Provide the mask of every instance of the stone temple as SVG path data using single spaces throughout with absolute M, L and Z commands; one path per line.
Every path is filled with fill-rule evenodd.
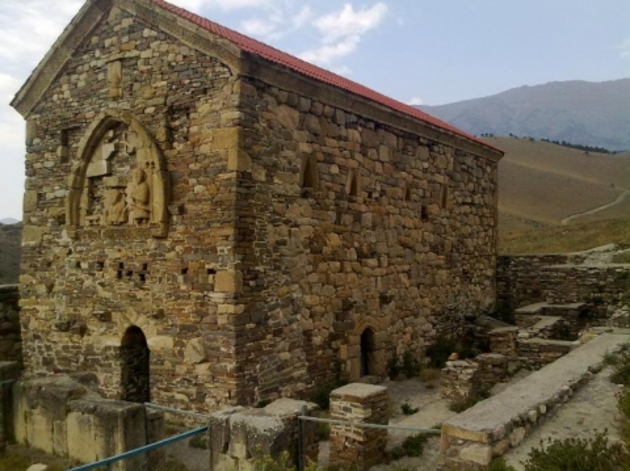
M 497 166 L 503 152 L 424 113 L 160 0 L 88 0 L 11 103 L 28 123 L 22 273 L 20 280 L 21 322 L 26 377 L 75 372 L 93 372 L 104 397 L 138 402 L 148 400 L 183 408 L 213 409 L 226 404 L 249 404 L 282 396 L 301 397 L 342 374 L 353 380 L 367 374 L 384 375 L 389 361 L 408 352 L 421 359 L 427 346 L 442 332 L 455 333 L 466 317 L 489 311 L 494 305 L 497 228 Z

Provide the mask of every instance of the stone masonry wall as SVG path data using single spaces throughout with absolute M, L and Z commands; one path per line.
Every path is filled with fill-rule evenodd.
M 608 265 L 604 266 L 582 265 L 586 256 L 579 254 L 555 254 L 551 255 L 521 255 L 499 256 L 497 264 L 497 300 L 505 309 L 515 309 L 530 304 L 541 302 L 560 304 L 586 302 L 597 317 L 606 317 L 607 306 L 616 306 L 620 303 L 622 295 L 626 292 L 630 275 L 630 265 Z
M 22 349 L 21 332 L 19 318 L 19 291 L 17 285 L 5 285 L 0 287 L 0 361 L 5 362 L 13 362 L 22 363 Z
M 388 358 L 409 351 L 419 357 L 439 332 L 456 333 L 466 315 L 474 316 L 492 307 L 494 300 L 494 274 L 496 235 L 496 162 L 376 121 L 327 101 L 324 91 L 318 99 L 293 92 L 288 82 L 284 90 L 253 79 L 241 83 L 245 149 L 251 157 L 247 171 L 239 172 L 238 232 L 243 241 L 243 291 L 240 300 L 252 321 L 239 331 L 239 361 L 243 366 L 243 387 L 263 397 L 280 393 L 296 393 L 333 380 L 339 365 L 350 380 L 359 378 L 361 358 L 360 336 L 368 327 L 374 331 L 374 343 L 368 355 L 371 373 L 384 375 Z
M 497 199 L 497 154 L 419 123 L 400 128 L 384 122 L 401 122 L 399 115 L 384 113 L 382 107 L 359 102 L 349 93 L 341 106 L 325 85 L 298 87 L 300 79 L 210 38 L 190 37 L 189 31 L 140 2 L 118 1 L 99 23 L 85 30 L 70 58 L 28 116 L 21 297 L 27 374 L 40 376 L 51 372 L 92 371 L 98 376 L 99 391 L 110 399 L 121 397 L 121 341 L 130 328 L 140 328 L 150 350 L 151 401 L 183 408 L 214 409 L 223 404 L 246 404 L 283 395 L 304 395 L 341 372 L 353 379 L 361 375 L 361 333 L 372 328 L 367 357 L 373 374 L 384 374 L 388 358 L 410 351 L 418 357 L 440 332 L 456 333 L 466 317 L 492 310 L 495 298 Z
M 385 449 L 387 444 L 388 431 L 384 429 L 363 428 L 344 425 L 332 424 L 330 431 L 330 461 L 331 465 L 344 468 L 353 467 L 360 470 L 366 470 L 385 461 L 386 457 Z M 353 383 L 332 391 L 330 398 L 330 411 L 332 420 L 348 422 L 387 425 L 389 420 L 389 397 L 386 387 Z
M 64 69 L 43 96 L 27 123 L 26 188 L 24 211 L 23 257 L 21 285 L 22 321 L 27 371 L 32 375 L 60 372 L 91 371 L 99 377 L 100 392 L 111 398 L 120 398 L 120 345 L 125 331 L 134 324 L 142 329 L 151 351 L 151 380 L 153 401 L 183 408 L 212 408 L 234 400 L 234 331 L 226 313 L 232 312 L 234 216 L 235 189 L 227 174 L 231 135 L 237 122 L 235 80 L 229 68 L 213 58 L 204 55 L 151 26 L 150 18 L 142 19 L 115 8 L 82 41 Z M 162 196 L 168 211 L 168 231 L 159 238 L 139 217 L 132 223 L 117 223 L 113 211 L 103 214 L 109 225 L 98 220 L 100 200 L 94 199 L 91 210 L 82 195 L 79 210 L 87 225 L 70 228 L 69 199 L 71 175 L 81 182 L 80 167 L 90 158 L 87 174 L 99 172 L 94 163 L 111 166 L 110 185 L 121 185 L 111 179 L 126 180 L 148 151 L 162 156 L 150 163 L 163 164 L 166 195 L 150 194 L 154 210 Z M 103 135 L 102 149 L 111 148 L 116 155 L 79 155 L 87 137 Z M 134 122 L 147 136 L 130 135 Z M 103 181 L 96 177 L 90 179 L 91 192 Z

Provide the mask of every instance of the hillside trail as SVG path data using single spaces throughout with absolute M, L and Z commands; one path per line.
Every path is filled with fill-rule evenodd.
M 626 190 L 622 193 L 612 202 L 598 207 L 587 211 L 575 214 L 561 220 L 560 223 L 562 225 L 566 225 L 571 221 L 580 217 L 597 213 L 619 204 L 623 202 L 630 194 L 630 190 Z

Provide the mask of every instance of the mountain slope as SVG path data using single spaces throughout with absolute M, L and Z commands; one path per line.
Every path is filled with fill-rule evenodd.
M 599 208 L 614 202 L 630 188 L 630 154 L 616 155 L 589 153 L 543 142 L 509 138 L 492 138 L 486 140 L 491 144 L 505 150 L 507 155 L 499 163 L 499 193 L 500 233 L 547 225 L 559 225 L 564 219 Z M 598 213 L 576 217 L 570 223 L 611 218 L 628 217 L 627 208 L 630 203 L 627 199 Z
M 565 141 L 578 144 L 603 147 L 612 150 L 630 150 L 630 78 L 612 81 L 597 83 L 578 81 L 555 82 L 536 86 L 525 86 L 513 89 L 491 96 L 439 106 L 418 106 L 423 110 L 468 132 L 478 135 L 489 133 L 501 136 L 514 135 Z

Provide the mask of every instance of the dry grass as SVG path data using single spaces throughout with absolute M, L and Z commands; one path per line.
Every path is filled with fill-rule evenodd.
M 48 471 L 65 471 L 75 464 L 58 457 L 49 455 L 37 450 L 15 445 L 9 445 L 6 451 L 0 454 L 0 471 L 26 471 L 32 464 L 42 463 L 48 465 Z
M 531 230 L 510 232 L 500 235 L 499 250 L 500 254 L 535 253 L 558 253 L 582 251 L 611 243 L 615 243 L 624 246 L 630 246 L 630 219 L 613 220 L 570 224 L 565 226 L 559 226 L 540 228 Z
M 533 142 L 526 139 L 502 138 L 486 139 L 506 151 L 506 155 L 499 165 L 499 191 L 500 231 L 504 232 L 558 224 L 564 218 L 596 208 L 614 201 L 628 187 L 630 180 L 630 154 L 618 156 L 592 153 L 588 154 L 581 151 L 538 141 Z M 590 220 L 606 219 L 628 215 L 622 208 L 613 207 L 603 213 L 590 216 Z

